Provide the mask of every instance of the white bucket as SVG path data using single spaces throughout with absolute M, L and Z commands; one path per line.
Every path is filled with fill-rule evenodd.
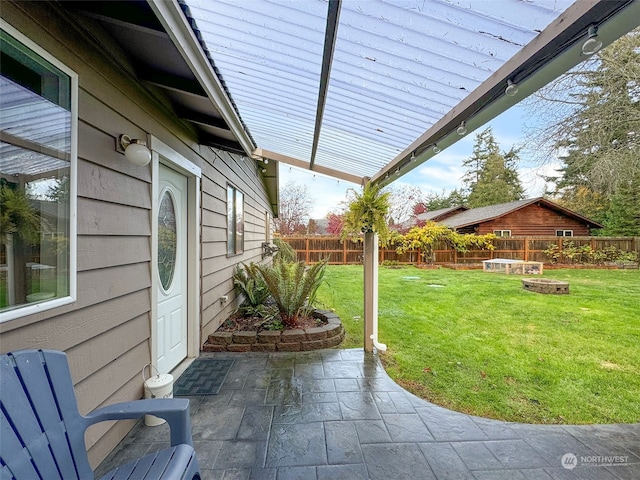
M 163 398 L 173 398 L 173 376 L 170 374 L 159 374 L 156 369 L 156 375 L 146 379 L 144 375 L 144 372 L 147 367 L 154 368 L 153 366 L 148 365 L 143 368 L 144 390 L 144 399 Z M 157 426 L 165 423 L 165 420 L 152 415 L 145 415 L 145 425 L 150 426 Z

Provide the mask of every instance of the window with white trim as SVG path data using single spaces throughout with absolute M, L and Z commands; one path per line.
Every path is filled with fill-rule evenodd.
M 561 237 L 572 237 L 573 235 L 573 230 L 556 230 L 556 236 Z
M 244 194 L 229 184 L 227 190 L 227 231 L 228 235 L 227 246 L 227 251 L 228 255 L 241 254 L 244 250 Z
M 3 22 L 0 29 L 0 319 L 4 321 L 58 306 L 73 301 L 75 294 L 75 174 L 77 131 L 77 75 L 28 39 Z
M 498 237 L 511 237 L 511 230 L 494 230 L 493 233 Z

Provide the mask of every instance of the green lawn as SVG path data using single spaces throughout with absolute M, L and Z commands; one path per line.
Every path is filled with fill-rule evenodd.
M 522 277 L 478 271 L 422 270 L 414 268 L 390 269 L 381 267 L 379 273 L 379 340 L 389 348 L 381 357 L 389 374 L 406 389 L 437 404 L 456 410 L 486 417 L 530 423 L 607 423 L 640 422 L 640 270 L 547 270 L 542 277 L 570 281 L 570 295 L 543 295 L 522 290 L 520 281 Z M 319 298 L 326 308 L 334 309 L 343 322 L 348 335 L 343 347 L 363 346 L 363 271 L 361 266 L 328 266 L 325 285 L 320 288 Z

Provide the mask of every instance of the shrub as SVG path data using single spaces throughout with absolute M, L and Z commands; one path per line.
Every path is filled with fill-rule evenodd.
M 250 316 L 260 316 L 265 317 L 267 312 L 263 306 L 270 294 L 258 267 L 255 263 L 247 265 L 238 266 L 233 276 L 234 287 L 245 297 L 240 309 L 244 314 Z
M 273 242 L 278 248 L 278 250 L 274 256 L 274 261 L 282 261 L 291 263 L 297 261 L 297 255 L 295 251 L 291 245 L 285 241 L 280 238 L 274 238 Z
M 309 315 L 314 305 L 318 288 L 323 282 L 327 261 L 324 260 L 306 269 L 304 262 L 276 262 L 272 265 L 256 265 L 255 267 L 260 273 L 277 307 L 281 319 L 286 327 L 296 327 L 299 317 Z
M 393 260 L 385 260 L 380 264 L 384 267 L 393 268 L 398 268 L 402 267 L 402 265 L 399 261 Z
M 434 262 L 434 247 L 440 243 L 443 243 L 462 253 L 466 252 L 470 249 L 492 250 L 496 249 L 492 242 L 497 237 L 493 234 L 478 235 L 472 234 L 461 234 L 456 232 L 445 226 L 430 221 L 421 227 L 415 227 L 410 230 L 403 237 L 396 251 L 401 254 L 411 250 L 419 250 L 428 264 Z
M 553 244 L 549 244 L 547 249 L 541 251 L 547 256 L 553 265 L 561 261 L 565 263 L 574 264 L 593 264 L 600 265 L 606 262 L 610 263 L 624 261 L 638 262 L 638 252 L 620 250 L 614 246 L 609 246 L 599 250 L 593 249 L 590 245 L 576 246 L 573 241 L 564 240 L 562 244 L 562 251 L 559 245 Z

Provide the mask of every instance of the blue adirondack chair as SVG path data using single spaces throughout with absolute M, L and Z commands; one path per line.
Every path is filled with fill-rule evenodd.
M 147 413 L 166 419 L 170 426 L 171 447 L 143 457 L 109 472 L 103 479 L 200 479 L 199 467 L 192 443 L 189 413 L 189 401 L 185 399 L 148 399 L 110 405 L 83 416 L 79 413 L 66 354 L 49 350 L 24 350 L 0 356 L 0 479 L 32 480 L 41 479 L 95 479 L 89 464 L 84 440 L 85 430 L 92 424 L 107 420 L 136 419 Z

